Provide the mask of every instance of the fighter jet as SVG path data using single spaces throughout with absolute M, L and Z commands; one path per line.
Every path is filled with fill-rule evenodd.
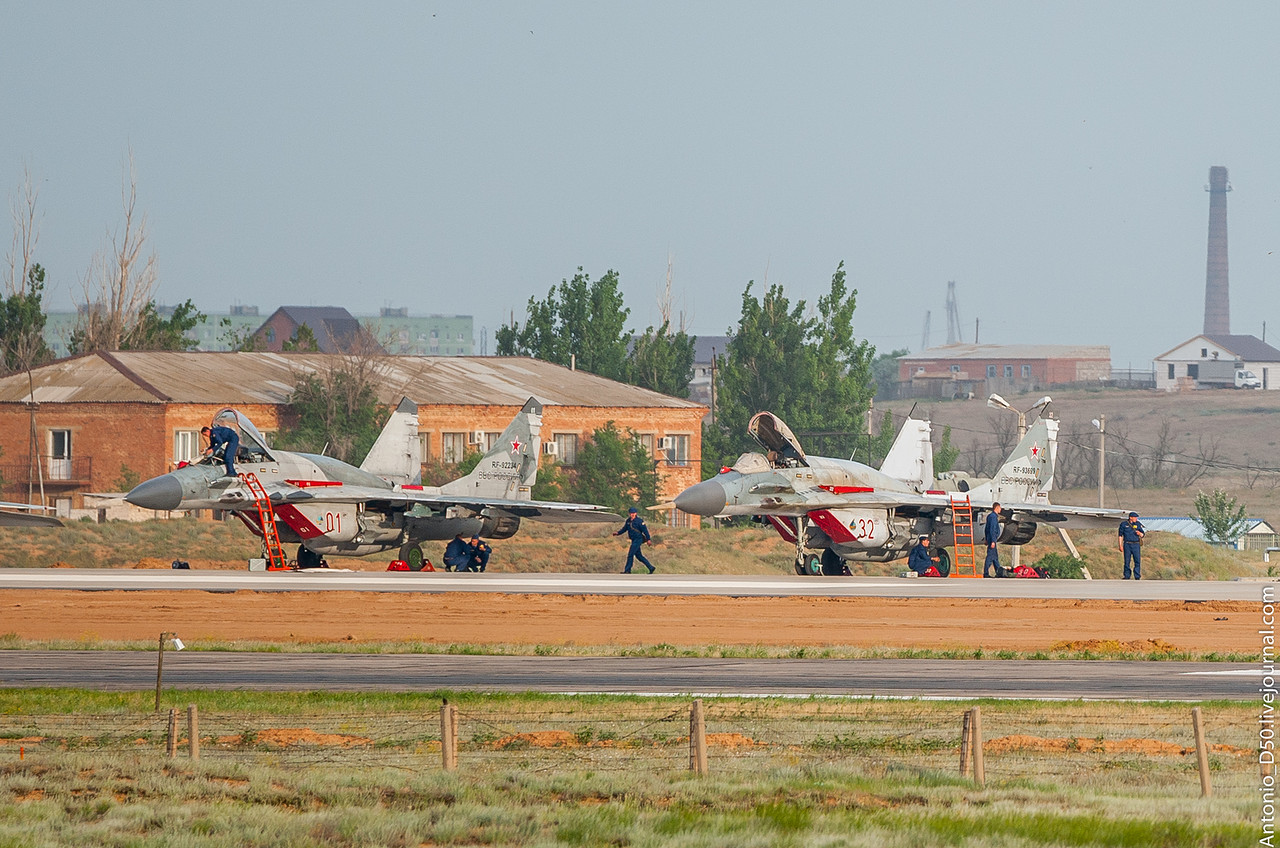
M 62 521 L 55 517 L 51 516 L 29 514 L 25 511 L 47 511 L 48 507 L 38 505 L 4 502 L 0 502 L 0 527 L 21 526 L 64 526 Z M 22 510 L 25 512 L 15 512 L 10 510 Z
M 531 500 L 539 453 L 542 405 L 532 397 L 470 474 L 439 487 L 421 486 L 421 457 L 416 404 L 406 398 L 402 400 L 359 468 L 327 456 L 271 449 L 250 419 L 231 408 L 214 415 L 214 423 L 237 428 L 240 437 L 235 476 L 225 476 L 223 459 L 214 455 L 141 483 L 125 496 L 126 502 L 159 511 L 206 509 L 229 510 L 264 539 L 264 522 L 274 524 L 281 543 L 298 545 L 296 562 L 299 568 L 319 567 L 323 555 L 363 556 L 393 549 L 416 572 L 426 560 L 420 542 L 475 534 L 492 540 L 514 536 L 522 519 L 554 523 L 615 523 L 622 518 L 600 506 Z
M 800 575 L 847 574 L 850 559 L 886 562 L 905 557 L 920 536 L 929 535 L 934 551 L 942 555 L 941 572 L 950 569 L 950 556 L 944 548 L 954 544 L 952 498 L 968 498 L 979 549 L 983 519 L 997 501 L 1003 506 L 1001 544 L 1024 545 L 1034 537 L 1040 522 L 1063 527 L 1107 527 L 1125 518 L 1124 511 L 1051 505 L 1048 497 L 1053 481 L 1058 421 L 1044 416 L 1032 426 L 991 481 L 977 481 L 958 474 L 934 481 L 929 422 L 908 418 L 879 470 L 851 460 L 807 456 L 787 425 L 768 411 L 753 416 L 747 429 L 766 453 L 746 453 L 715 477 L 691 486 L 675 497 L 675 507 L 700 516 L 754 516 L 772 525 L 785 540 L 796 543 L 795 570 Z

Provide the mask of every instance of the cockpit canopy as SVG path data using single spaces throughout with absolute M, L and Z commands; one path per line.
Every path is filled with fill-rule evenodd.
M 249 418 L 233 408 L 224 408 L 213 416 L 211 426 L 224 426 L 237 430 L 239 434 L 240 444 L 237 458 L 247 461 L 276 461 L 266 444 L 266 440 Z
M 771 471 L 773 468 L 766 457 L 758 453 L 743 453 L 731 467 L 731 470 L 744 474 L 748 474 Z

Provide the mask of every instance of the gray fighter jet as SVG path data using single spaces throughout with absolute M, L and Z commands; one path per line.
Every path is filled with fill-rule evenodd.
M 522 519 L 554 523 L 615 523 L 622 518 L 600 506 L 531 500 L 540 449 L 541 404 L 532 397 L 470 474 L 439 487 L 421 486 L 421 456 L 416 404 L 404 398 L 359 468 L 330 457 L 272 449 L 249 419 L 233 409 L 221 410 L 213 422 L 236 428 L 240 437 L 235 477 L 225 476 L 222 458 L 213 456 L 141 483 L 125 496 L 126 502 L 160 511 L 207 509 L 230 510 L 261 537 L 264 531 L 260 506 L 248 474 L 257 478 L 281 543 L 298 544 L 296 565 L 301 568 L 320 566 L 323 554 L 363 556 L 394 549 L 412 570 L 421 570 L 425 558 L 420 542 L 474 535 L 500 540 L 514 535 Z
M 796 543 L 795 570 L 799 575 L 848 574 L 848 560 L 890 561 L 905 557 L 920 536 L 929 535 L 934 553 L 942 555 L 941 572 L 950 569 L 950 556 L 944 547 L 954 545 L 953 499 L 969 500 L 980 563 L 982 521 L 996 501 L 1002 505 L 1000 544 L 1025 544 L 1033 538 L 1040 522 L 1062 527 L 1113 527 L 1126 516 L 1125 511 L 1051 505 L 1047 496 L 1052 486 L 1059 421 L 1043 416 L 1031 427 L 992 480 L 979 481 L 957 474 L 934 480 L 929 422 L 908 418 L 879 470 L 851 460 L 807 456 L 787 425 L 771 413 L 762 411 L 752 418 L 747 429 L 766 452 L 745 454 L 715 477 L 691 486 L 676 497 L 673 505 L 686 512 L 703 516 L 753 516 L 771 524 L 785 540 Z

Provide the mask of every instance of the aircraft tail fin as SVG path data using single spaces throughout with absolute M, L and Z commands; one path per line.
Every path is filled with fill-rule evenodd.
M 1032 504 L 1048 502 L 1048 494 L 1052 488 L 1057 446 L 1056 439 L 1060 423 L 1056 419 L 1040 418 L 1027 432 L 990 482 L 972 491 L 974 496 L 1000 502 Z
M 442 494 L 464 495 L 498 499 L 531 500 L 531 490 L 536 478 L 540 446 L 540 433 L 543 405 L 531 396 L 494 444 L 483 456 L 478 464 L 468 475 L 445 484 L 441 489 Z
M 908 417 L 882 463 L 880 472 L 908 483 L 921 492 L 932 488 L 934 477 L 930 422 Z
M 359 468 L 391 483 L 418 485 L 421 481 L 421 443 L 418 429 L 417 404 L 405 397 L 400 402 Z

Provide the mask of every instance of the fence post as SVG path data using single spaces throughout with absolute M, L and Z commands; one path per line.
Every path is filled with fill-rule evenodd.
M 166 752 L 168 758 L 175 758 L 177 750 L 177 739 L 178 717 L 176 708 L 170 708 L 168 719 L 168 726 Z
M 196 704 L 189 704 L 187 717 L 189 744 L 189 755 L 192 760 L 198 760 L 200 756 L 200 752 L 198 726 L 198 709 Z
M 971 709 L 971 745 L 973 757 L 974 773 L 974 779 L 979 786 L 985 786 L 985 769 L 982 728 L 980 708 L 976 706 Z
M 164 645 L 166 633 L 162 632 L 159 637 L 157 661 L 157 670 L 155 694 L 155 708 L 156 713 L 160 710 Z
M 708 771 L 707 745 L 705 731 L 705 723 L 701 699 L 694 699 L 690 714 L 690 768 L 696 775 L 706 775 Z
M 972 715 L 971 710 L 966 710 L 963 715 L 962 734 L 960 750 L 960 777 L 966 777 L 970 776 L 971 754 L 972 724 L 971 725 Z
M 1192 718 L 1201 788 L 1201 797 L 1210 797 L 1212 793 L 1207 747 L 1204 736 L 1202 715 L 1200 706 L 1192 709 Z
M 447 700 L 443 702 L 440 712 L 441 726 L 442 768 L 446 771 L 454 771 L 457 766 L 457 726 L 458 728 L 456 706 L 449 704 Z

